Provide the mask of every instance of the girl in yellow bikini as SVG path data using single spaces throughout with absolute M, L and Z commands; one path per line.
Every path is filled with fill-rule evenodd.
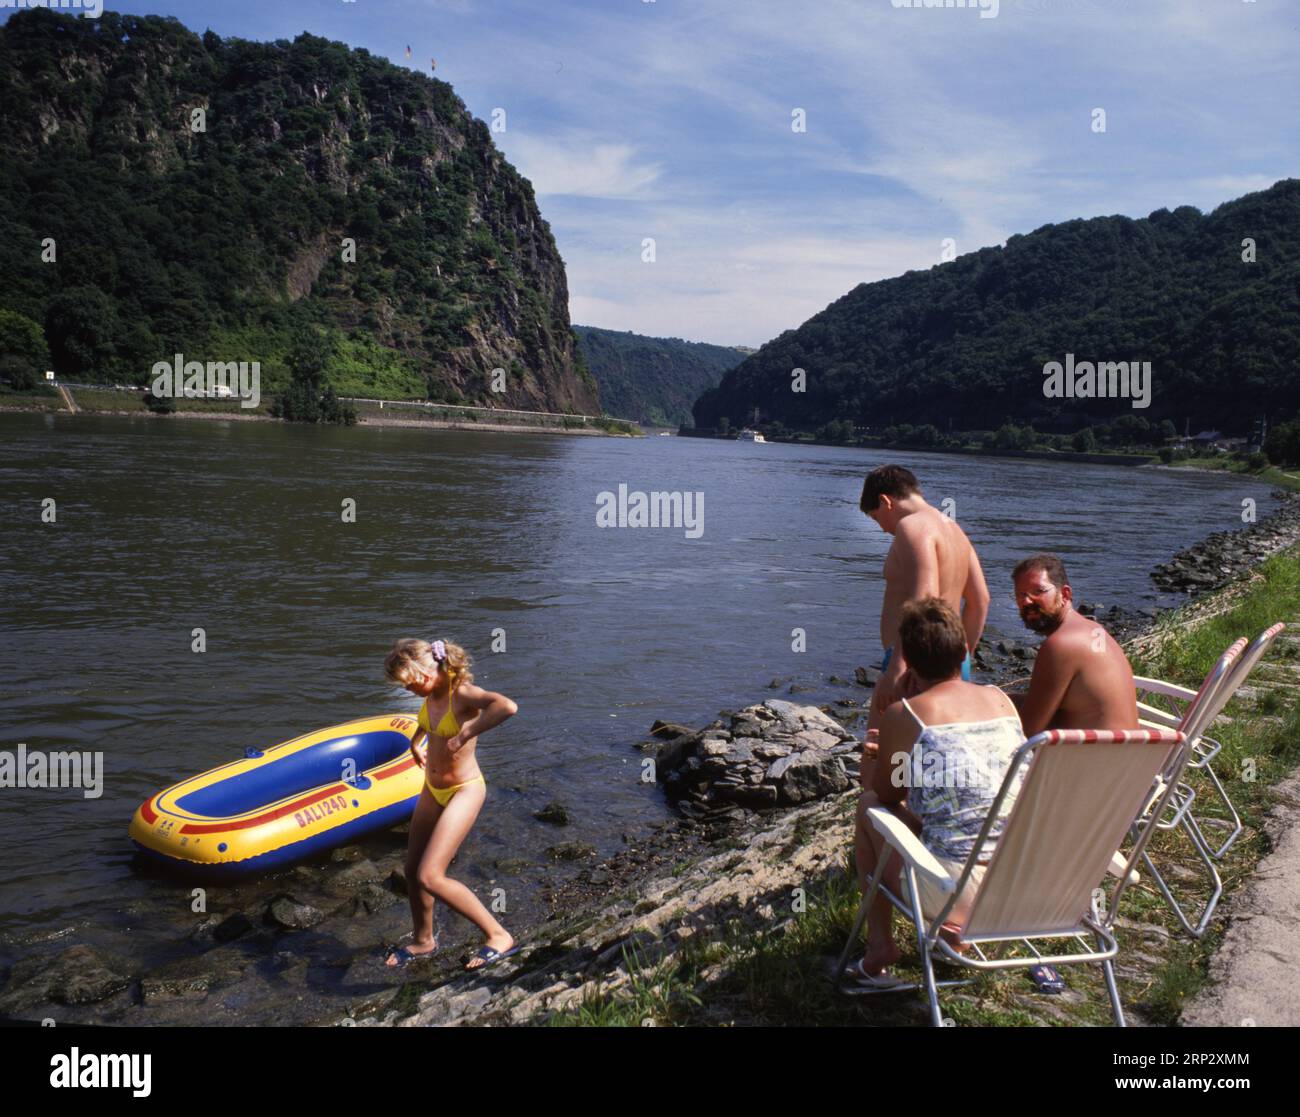
M 385 964 L 396 968 L 438 948 L 433 929 L 435 899 L 439 899 L 482 929 L 487 942 L 466 964 L 466 970 L 480 969 L 516 952 L 515 941 L 467 886 L 447 876 L 447 868 L 477 818 L 486 796 L 486 786 L 474 755 L 478 735 L 515 715 L 518 706 L 507 697 L 473 686 L 467 654 L 452 642 L 399 639 L 385 661 L 385 678 L 426 699 L 419 712 L 419 727 L 412 738 L 411 755 L 425 771 L 425 783 L 410 823 L 406 871 L 409 899 L 414 926 L 414 942 L 389 951 Z

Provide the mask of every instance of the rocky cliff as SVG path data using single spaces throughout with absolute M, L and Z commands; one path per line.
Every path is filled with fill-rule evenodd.
M 502 406 L 595 412 L 598 393 L 570 331 L 564 266 L 529 183 L 497 152 L 488 129 L 444 83 L 311 34 L 264 44 L 192 33 L 174 19 L 105 14 L 95 22 L 34 9 L 16 13 L 0 30 L 0 304 L 44 331 L 53 367 L 66 377 L 143 383 L 154 363 L 182 352 L 188 360 L 261 360 L 265 390 L 287 376 L 283 362 L 293 331 L 307 324 L 330 333 L 335 353 L 328 375 L 340 393 L 487 400 Z M 492 372 L 505 369 L 503 393 L 492 393 Z

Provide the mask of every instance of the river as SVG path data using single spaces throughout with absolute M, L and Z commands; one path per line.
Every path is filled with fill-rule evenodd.
M 418 700 L 382 681 L 382 657 L 397 636 L 450 637 L 471 650 L 478 683 L 516 699 L 520 714 L 478 744 L 490 799 L 456 866 L 475 885 L 502 856 L 536 857 L 557 835 L 531 813 L 554 799 L 570 810 L 568 834 L 610 854 L 627 830 L 668 816 L 660 789 L 640 783 L 635 745 L 656 717 L 701 725 L 722 709 L 808 686 L 796 700 L 822 702 L 855 690 L 827 680 L 878 660 L 877 615 L 887 537 L 856 508 L 863 474 L 887 458 L 879 451 L 652 437 L 633 440 L 390 428 L 312 429 L 269 423 L 0 413 L 0 678 L 0 748 L 103 751 L 105 788 L 97 800 L 70 789 L 0 789 L 0 965 L 68 942 L 104 943 L 148 963 L 174 954 L 189 895 L 174 882 L 139 873 L 125 832 L 133 810 L 150 793 L 180 778 L 298 734 L 379 711 L 415 710 Z M 1016 559 L 1041 548 L 1064 555 L 1078 598 L 1130 606 L 1172 604 L 1151 586 L 1149 570 L 1208 532 L 1240 526 L 1243 497 L 1271 507 L 1264 484 L 1227 475 L 892 451 L 919 476 L 932 503 L 946 501 L 979 550 L 994 597 L 988 634 L 1024 637 L 1009 595 L 1009 572 Z M 598 527 L 599 493 L 644 490 L 703 494 L 702 527 Z M 191 651 L 194 629 L 204 629 L 206 652 Z M 45 500 L 55 501 L 56 522 L 42 522 Z

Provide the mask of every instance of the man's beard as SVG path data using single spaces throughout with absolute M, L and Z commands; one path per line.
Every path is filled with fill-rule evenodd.
M 1021 611 L 1021 618 L 1026 627 L 1039 634 L 1049 635 L 1059 628 L 1063 620 L 1065 609 L 1063 604 L 1056 613 L 1049 613 L 1037 607 L 1031 607 Z

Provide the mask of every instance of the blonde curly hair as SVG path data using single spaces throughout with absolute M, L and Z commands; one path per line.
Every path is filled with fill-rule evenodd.
M 449 641 L 440 641 L 446 656 L 440 663 L 434 656 L 434 644 L 419 638 L 404 638 L 396 641 L 393 648 L 386 657 L 384 665 L 385 678 L 389 681 L 403 686 L 413 681 L 420 675 L 432 677 L 441 669 L 447 673 L 452 691 L 464 683 L 471 683 L 473 679 L 468 654 L 461 646 Z

